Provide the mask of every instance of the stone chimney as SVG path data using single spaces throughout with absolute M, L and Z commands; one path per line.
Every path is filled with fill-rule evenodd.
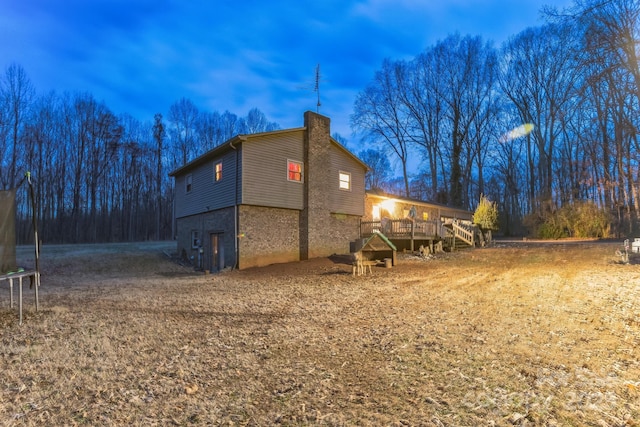
M 304 260 L 325 255 L 327 228 L 331 226 L 329 203 L 330 181 L 330 118 L 308 111 L 304 115 L 305 134 L 304 139 L 304 171 L 305 177 L 304 206 L 300 218 L 300 259 Z

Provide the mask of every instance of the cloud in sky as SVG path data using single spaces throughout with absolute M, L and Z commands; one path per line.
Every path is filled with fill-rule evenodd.
M 312 92 L 316 64 L 320 64 L 322 78 L 320 83 L 321 113 L 331 117 L 333 130 L 350 137 L 349 119 L 356 94 L 368 84 L 384 58 L 409 59 L 452 33 L 479 35 L 498 44 L 529 26 L 540 25 L 539 9 L 551 0 L 300 0 L 243 1 L 121 0 L 5 0 L 0 5 L 0 54 L 3 70 L 12 63 L 22 65 L 38 92 L 88 92 L 117 114 L 128 113 L 141 120 L 151 120 L 156 112 L 166 116 L 171 104 L 183 97 L 190 99 L 202 110 L 229 111 L 243 116 L 254 106 L 285 128 L 302 126 L 302 112 L 316 109 L 316 94 Z M 569 6 L 570 0 L 552 1 L 555 6 Z

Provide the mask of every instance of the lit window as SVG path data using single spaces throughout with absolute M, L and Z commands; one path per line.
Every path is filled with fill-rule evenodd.
M 301 162 L 294 161 L 292 160 L 288 160 L 288 168 L 287 166 L 288 174 L 288 180 L 291 181 L 302 182 L 302 178 L 303 166 Z
M 189 193 L 191 192 L 192 188 L 192 175 L 187 175 L 186 178 L 186 192 Z
M 350 182 L 351 178 L 351 174 L 347 172 L 344 172 L 340 171 L 339 174 L 339 188 L 342 190 L 350 190 L 351 188 Z
M 221 180 L 222 178 L 222 162 L 220 162 L 215 164 L 215 181 L 217 182 Z

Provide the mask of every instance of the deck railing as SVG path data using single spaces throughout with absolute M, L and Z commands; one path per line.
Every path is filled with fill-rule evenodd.
M 471 246 L 475 245 L 474 235 L 474 231 L 471 226 L 467 226 L 461 223 L 455 222 L 453 225 L 453 227 L 456 237 L 461 239 Z
M 442 236 L 452 241 L 452 243 L 455 239 L 459 239 L 465 242 L 471 246 L 475 246 L 474 231 L 473 226 L 467 225 L 462 223 L 455 221 L 443 227 L 443 231 Z
M 441 225 L 440 221 L 434 220 L 414 220 L 404 219 L 396 220 L 386 219 L 388 220 L 368 221 L 361 221 L 360 226 L 360 236 L 364 238 L 368 237 L 377 232 L 384 234 L 387 238 L 418 239 L 432 239 L 438 237 Z

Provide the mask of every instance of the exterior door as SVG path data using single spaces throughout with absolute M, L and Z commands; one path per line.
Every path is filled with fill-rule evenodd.
M 211 247 L 210 256 L 208 262 L 209 266 L 209 270 L 213 272 L 218 271 L 223 267 L 223 259 L 222 241 L 223 243 L 222 233 L 210 233 L 210 249 Z

